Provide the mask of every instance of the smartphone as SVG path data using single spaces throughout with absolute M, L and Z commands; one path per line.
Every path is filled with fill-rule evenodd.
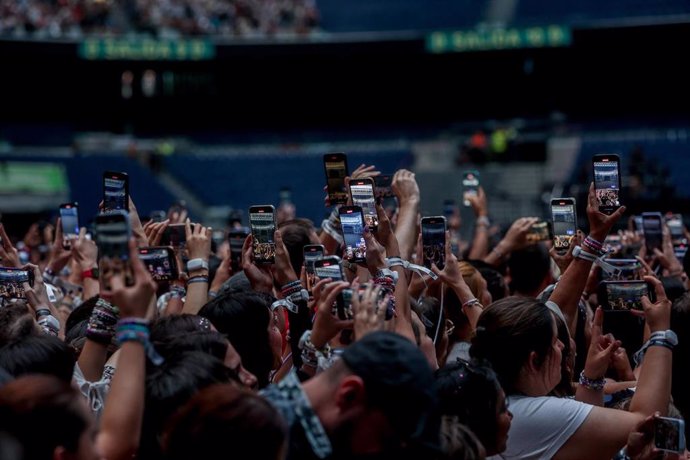
M 99 251 L 99 257 L 106 257 L 114 259 L 128 260 L 129 256 L 128 242 L 131 235 L 131 230 L 128 213 L 123 210 L 118 210 L 107 213 L 100 214 L 96 216 L 94 228 L 96 236 L 96 241 Z
M 441 271 L 445 266 L 445 253 L 446 219 L 442 216 L 434 216 L 430 217 L 423 217 L 421 221 L 423 261 L 425 267 L 431 268 L 433 262 Z
M 608 252 L 613 253 L 617 253 L 621 251 L 623 247 L 620 235 L 608 235 L 604 242 L 604 249 Z
M 304 262 L 307 285 L 307 291 L 311 294 L 313 285 L 316 283 L 316 276 L 314 266 L 315 261 L 323 258 L 325 251 L 324 246 L 319 244 L 304 245 L 303 252 Z
M 271 264 L 275 263 L 275 249 L 274 234 L 276 229 L 275 212 L 274 206 L 270 205 L 257 205 L 249 207 L 249 215 L 250 227 L 253 238 L 253 252 L 255 264 Z
M 323 279 L 330 278 L 334 281 L 345 281 L 346 279 L 342 267 L 340 258 L 336 256 L 326 256 L 314 261 L 314 270 L 316 277 L 316 281 Z M 348 288 L 343 290 L 337 295 L 335 304 L 332 311 L 334 315 L 341 319 L 351 319 L 351 302 L 352 290 Z
M 642 214 L 642 227 L 648 256 L 653 254 L 654 249 L 662 250 L 662 222 L 663 222 L 661 213 L 655 212 L 646 212 Z
M 160 243 L 161 246 L 170 246 L 178 250 L 184 249 L 186 242 L 186 234 L 185 223 L 179 223 L 175 224 L 169 224 L 165 229 L 161 236 Z M 196 225 L 191 224 L 191 230 L 193 231 Z
M 553 198 L 551 201 L 551 208 L 553 228 L 553 241 L 555 249 L 563 252 L 569 249 L 572 238 L 576 235 L 577 227 L 576 206 L 575 199 L 571 197 L 565 198 Z
M 373 179 L 369 178 L 362 179 L 352 179 L 349 183 L 349 187 L 353 205 L 361 207 L 364 217 L 366 225 L 371 229 L 375 231 L 378 227 L 378 215 L 376 209 L 376 203 L 374 191 L 375 188 Z
M 328 278 L 330 278 L 334 281 L 342 281 L 346 279 L 341 264 L 341 259 L 337 256 L 326 256 L 322 258 L 314 261 L 314 270 L 317 280 Z
M 530 243 L 537 243 L 541 241 L 546 241 L 554 238 L 550 227 L 547 221 L 540 220 L 534 223 L 528 232 L 526 236 L 526 240 Z
M 396 196 L 392 190 L 392 183 L 393 175 L 389 174 L 381 174 L 374 177 L 375 191 L 375 195 L 377 202 L 381 202 L 385 198 L 390 198 Z
M 640 271 L 642 267 L 641 263 L 636 259 L 612 259 L 606 258 L 602 261 L 620 270 L 617 275 L 610 274 L 603 270 L 601 272 L 603 280 L 623 281 L 640 280 Z
M 339 210 L 340 221 L 345 244 L 344 258 L 349 261 L 355 263 L 366 261 L 366 244 L 363 235 L 365 224 L 364 216 L 361 207 L 357 206 L 342 206 Z
M 602 281 L 598 287 L 598 298 L 599 302 L 605 310 L 624 311 L 636 310 L 641 311 L 643 310 L 641 297 L 645 295 L 649 297 L 650 301 L 654 302 L 654 290 L 644 281 L 632 281 Z
M 621 205 L 620 200 L 621 181 L 620 172 L 620 160 L 618 155 L 612 154 L 605 154 L 601 155 L 595 155 L 592 160 L 593 166 L 595 191 L 600 211 L 605 214 L 609 215 L 616 211 Z
M 121 210 L 128 211 L 129 193 L 129 181 L 128 174 L 124 172 L 107 171 L 103 173 L 103 211 L 108 212 L 116 210 Z
M 681 214 L 670 214 L 665 217 L 670 234 L 674 250 L 674 253 L 677 258 L 682 259 L 687 251 L 688 241 L 685 235 L 684 228 L 683 218 Z
M 26 298 L 23 282 L 28 282 L 33 288 L 34 282 L 33 271 L 7 267 L 0 267 L 0 297 L 5 298 L 15 298 L 22 299 Z
M 139 248 L 139 257 L 151 275 L 154 281 L 165 281 L 178 279 L 178 271 L 175 254 L 171 247 L 166 246 L 164 247 L 149 247 Z
M 328 197 L 331 205 L 342 204 L 347 204 L 348 195 L 345 184 L 345 179 L 348 175 L 347 156 L 343 153 L 330 153 L 324 155 L 323 159 L 327 184 Z
M 684 420 L 666 417 L 656 417 L 654 420 L 654 444 L 657 449 L 664 451 L 678 453 L 683 453 L 686 448 L 685 431 Z
M 63 237 L 63 247 L 68 250 L 71 246 L 71 240 L 77 239 L 79 234 L 78 203 L 75 202 L 71 203 L 67 203 L 61 204 L 59 208 Z
M 234 228 L 228 231 L 228 242 L 230 246 L 231 254 L 231 266 L 234 274 L 242 270 L 242 251 L 244 242 L 249 234 L 251 233 L 249 228 L 245 227 L 238 228 Z
M 479 182 L 479 175 L 478 171 L 471 170 L 463 172 L 462 184 L 463 188 L 463 202 L 464 206 L 471 206 L 471 202 L 467 199 L 471 196 L 476 196 L 478 192 Z
M 456 209 L 457 209 L 455 200 L 451 199 L 445 199 L 443 203 L 443 214 L 447 219 L 454 215 L 456 213 Z

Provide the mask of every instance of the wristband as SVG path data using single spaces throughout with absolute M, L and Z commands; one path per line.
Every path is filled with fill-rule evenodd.
M 208 292 L 208 297 L 212 298 L 216 298 L 218 295 L 218 293 L 216 291 L 210 290 Z
M 486 216 L 479 216 L 476 220 L 476 225 L 488 227 L 490 226 L 490 221 L 488 217 Z
M 598 391 L 603 390 L 605 384 L 605 380 L 603 377 L 598 379 L 590 379 L 586 377 L 583 370 L 580 374 L 579 380 L 579 384 L 584 387 L 591 390 Z
M 124 318 L 117 322 L 116 339 L 120 346 L 125 343 L 131 341 L 135 341 L 141 343 L 144 347 L 147 357 L 156 365 L 162 364 L 164 360 L 157 352 L 149 340 L 150 333 L 147 320 L 142 318 Z
M 398 266 L 402 266 L 404 269 L 412 271 L 419 274 L 421 276 L 425 275 L 429 276 L 433 280 L 437 280 L 438 276 L 432 271 L 428 268 L 423 266 L 414 264 L 399 257 L 390 257 L 386 259 L 386 263 L 388 268 L 392 268 Z
M 170 288 L 169 295 L 170 293 L 170 298 L 176 298 L 180 299 L 184 297 L 186 294 L 186 289 L 180 286 L 173 286 Z
M 119 309 L 100 297 L 95 305 L 87 325 L 86 336 L 89 340 L 105 345 L 110 344 L 115 334 L 115 327 L 119 317 Z
M 189 278 L 187 281 L 187 285 L 195 283 L 208 283 L 209 281 L 208 276 L 196 276 Z
M 209 270 L 209 265 L 207 261 L 201 258 L 196 258 L 188 261 L 186 265 L 187 271 L 188 272 L 190 272 L 203 269 L 208 270 Z
M 301 282 L 300 280 L 296 280 L 291 282 L 290 282 L 282 286 L 281 291 L 282 296 L 284 297 L 288 297 L 292 294 L 296 292 L 299 292 L 302 288 Z
M 282 306 L 292 313 L 298 313 L 298 308 L 289 298 L 287 298 L 277 300 L 271 304 L 270 309 L 272 311 Z
M 463 303 L 462 306 L 463 309 L 470 306 L 477 304 L 481 306 L 481 304 L 479 300 L 475 298 L 473 298 Z

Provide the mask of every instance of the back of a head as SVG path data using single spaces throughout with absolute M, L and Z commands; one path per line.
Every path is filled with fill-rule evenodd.
M 300 218 L 286 221 L 280 224 L 278 228 L 280 229 L 283 241 L 289 254 L 291 265 L 296 274 L 300 273 L 304 261 L 303 252 L 304 245 L 312 244 L 311 235 L 315 231 L 312 222 L 306 219 L 298 219 Z
M 33 375 L 22 377 L 0 388 L 0 432 L 7 433 L 19 442 L 23 450 L 23 458 L 34 460 L 52 460 L 55 448 L 62 445 L 69 452 L 78 452 L 80 438 L 90 424 L 88 411 L 82 395 L 68 383 L 54 377 L 45 375 Z
M 152 343 L 160 343 L 167 342 L 185 334 L 203 331 L 210 331 L 210 323 L 207 319 L 197 315 L 187 314 L 181 314 L 177 315 L 169 315 L 160 317 L 153 322 L 151 326 L 150 339 Z
M 10 303 L 0 308 L 0 347 L 26 336 L 34 334 L 35 335 L 42 333 L 38 327 L 32 316 L 28 306 L 22 302 Z
M 551 267 L 550 257 L 546 246 L 542 243 L 537 243 L 517 251 L 512 252 L 508 261 L 508 266 L 511 277 L 510 288 L 511 293 L 519 293 L 525 295 L 536 295 L 540 287 L 549 274 Z
M 158 452 L 157 437 L 169 416 L 188 401 L 193 395 L 202 389 L 213 384 L 230 382 L 232 371 L 225 366 L 221 360 L 207 353 L 196 351 L 187 351 L 168 357 L 161 366 L 148 365 L 146 379 L 146 400 L 145 404 L 142 443 L 139 455 L 143 458 L 153 458 Z
M 208 319 L 220 333 L 225 335 L 241 357 L 244 367 L 257 377 L 259 387 L 262 388 L 268 385 L 270 372 L 273 368 L 274 358 L 271 348 L 268 329 L 271 316 L 269 310 L 273 299 L 268 295 L 249 290 L 228 290 L 210 301 L 200 310 L 199 315 Z
M 487 283 L 487 289 L 491 295 L 494 302 L 507 296 L 507 287 L 503 275 L 497 270 L 485 262 L 478 260 L 470 260 L 469 263 L 476 268 Z
M 342 360 L 348 369 L 363 380 L 369 405 L 381 409 L 402 439 L 419 435 L 424 428 L 424 424 L 435 407 L 436 400 L 433 388 L 433 373 L 426 358 L 419 348 L 406 338 L 391 332 L 378 331 L 368 334 L 345 349 L 342 355 Z
M 169 460 L 185 460 L 195 458 L 216 458 L 224 455 L 237 460 L 263 459 L 270 460 L 277 459 L 283 450 L 286 441 L 287 429 L 282 418 L 268 402 L 254 393 L 231 384 L 209 386 L 194 396 L 168 423 L 163 439 L 165 458 Z
M 0 349 L 0 366 L 15 377 L 28 374 L 47 374 L 57 377 L 65 382 L 71 382 L 75 361 L 75 353 L 67 344 L 55 337 L 48 334 L 39 334 L 27 336 L 9 343 Z
M 435 372 L 435 386 L 439 402 L 438 406 L 442 416 L 454 416 L 458 422 L 468 426 L 479 438 L 486 447 L 494 445 L 497 428 L 496 421 L 501 388 L 495 373 L 487 363 L 469 362 L 460 360 L 454 363 L 450 363 Z
M 224 362 L 228 347 L 228 341 L 222 334 L 216 331 L 196 331 L 183 334 L 164 342 L 152 342 L 160 355 L 166 358 L 188 351 L 200 351 L 211 355 Z
M 485 460 L 485 449 L 480 441 L 470 428 L 459 422 L 452 416 L 442 417 L 440 438 L 442 448 L 445 454 L 445 459 L 450 460 Z
M 511 296 L 493 303 L 484 310 L 480 316 L 470 352 L 471 357 L 488 361 L 497 375 L 502 387 L 508 396 L 513 394 L 518 377 L 531 352 L 535 351 L 540 362 L 545 361 L 552 347 L 553 339 L 553 315 L 545 304 L 534 299 Z

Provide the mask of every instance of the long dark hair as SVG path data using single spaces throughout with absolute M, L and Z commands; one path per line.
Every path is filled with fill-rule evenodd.
M 537 355 L 537 364 L 541 365 L 546 361 L 552 347 L 554 333 L 553 328 L 554 320 L 551 312 L 545 304 L 534 299 L 513 296 L 505 298 L 493 303 L 483 311 L 479 319 L 475 336 L 470 351 L 472 357 L 489 361 L 497 375 L 502 387 L 508 396 L 517 392 L 515 387 L 520 372 L 533 350 Z
M 498 400 L 501 391 L 501 387 L 496 374 L 487 363 L 481 363 L 476 361 L 470 362 L 458 359 L 456 362 L 447 364 L 435 372 L 435 386 L 439 400 L 439 406 L 442 416 L 454 416 L 458 422 L 468 426 L 488 450 L 493 450 L 497 428 Z
M 208 302 L 200 311 L 199 315 L 208 319 L 218 331 L 225 335 L 238 352 L 245 368 L 257 377 L 259 389 L 267 386 L 274 362 L 274 358 L 270 343 L 268 328 L 271 317 L 269 309 L 273 297 L 252 291 L 237 289 L 231 289 Z

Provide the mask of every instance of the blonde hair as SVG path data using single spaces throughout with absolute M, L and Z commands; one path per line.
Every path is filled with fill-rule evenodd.
M 473 266 L 469 263 L 464 261 L 459 261 L 458 266 L 465 282 L 469 287 L 473 295 L 477 298 L 481 298 L 482 292 L 483 290 L 481 284 L 482 276 L 480 272 Z

